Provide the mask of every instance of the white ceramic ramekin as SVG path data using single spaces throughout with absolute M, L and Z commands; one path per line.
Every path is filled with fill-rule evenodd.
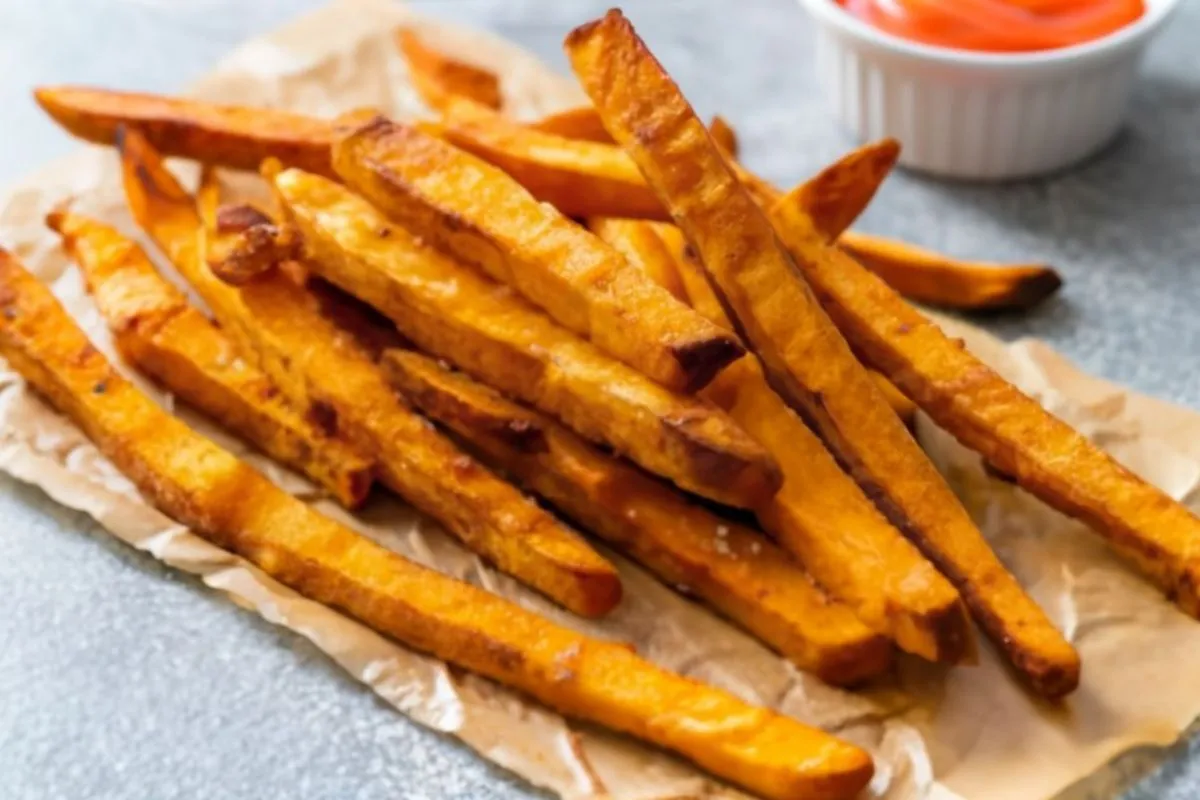
M 880 31 L 850 15 L 835 0 L 799 0 L 817 23 L 817 69 L 839 122 L 862 141 L 890 136 L 902 142 L 901 164 L 913 169 L 959 179 L 998 180 L 1030 177 L 1064 168 L 1097 152 L 1115 135 L 1123 121 L 1145 47 L 1179 0 L 1147 0 L 1147 13 L 1135 23 L 1095 42 L 1052 51 L 1010 54 L 977 53 L 922 45 Z

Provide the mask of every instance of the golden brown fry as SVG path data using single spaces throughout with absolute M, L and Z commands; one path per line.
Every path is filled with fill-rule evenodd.
M 189 99 L 79 87 L 61 86 L 38 88 L 34 94 L 39 105 L 71 134 L 91 142 L 108 145 L 116 144 L 118 126 L 135 125 L 156 149 L 165 154 L 238 169 L 253 170 L 267 157 L 276 157 L 285 163 L 323 174 L 331 174 L 329 151 L 332 128 L 327 121 L 271 109 L 223 105 Z
M 1034 307 L 1062 287 L 1062 279 L 1052 267 L 1042 264 L 1011 264 L 963 261 L 896 240 L 847 231 L 837 240 L 840 247 L 902 295 L 922 303 L 959 310 L 1024 309 Z
M 868 368 L 867 372 L 878 388 L 887 403 L 910 430 L 915 425 L 917 409 L 916 404 L 900 391 L 890 380 L 880 373 Z
M 281 263 L 295 258 L 300 245 L 288 233 L 288 228 L 280 229 L 269 216 L 253 206 L 242 204 L 218 207 L 214 215 L 214 223 L 206 239 L 206 262 L 213 273 L 226 283 L 239 286 L 274 268 Z
M 709 132 L 717 146 L 730 158 L 736 158 L 739 151 L 739 145 L 736 133 L 730 124 L 721 115 L 714 115 L 709 126 Z
M 1063 283 L 1054 268 L 1040 264 L 1007 264 L 963 261 L 896 240 L 847 230 L 870 201 L 898 155 L 898 144 L 885 139 L 854 150 L 793 191 L 793 201 L 806 209 L 814 224 L 828 242 L 836 241 L 841 248 L 903 295 L 926 304 L 963 310 L 1031 308 L 1055 292 Z M 782 196 L 782 192 L 734 163 L 736 173 L 763 208 L 769 211 Z
M 321 295 L 296 284 L 279 271 L 266 272 L 240 289 L 223 283 L 210 272 L 200 251 L 204 228 L 191 197 L 182 189 L 144 139 L 131 132 L 124 137 L 122 153 L 126 193 L 136 219 L 209 306 L 227 334 L 281 389 L 296 408 L 303 408 L 316 423 L 336 432 L 378 462 L 381 481 L 417 508 L 435 518 L 472 550 L 575 612 L 594 617 L 608 612 L 620 599 L 620 583 L 614 568 L 575 534 L 454 446 L 397 399 L 371 357 L 347 330 L 334 323 Z
M 829 600 L 781 550 L 753 531 L 726 522 L 620 460 L 606 454 L 548 418 L 505 399 L 492 390 L 411 351 L 392 350 L 385 354 L 383 364 L 393 384 L 416 406 L 483 452 L 482 459 L 511 475 L 585 527 L 626 552 L 669 583 L 701 597 L 804 669 L 835 685 L 853 685 L 883 672 L 890 663 L 891 646 L 887 639 L 864 626 L 847 607 Z
M 427 130 L 505 171 L 536 197 L 557 207 L 564 215 L 572 217 L 607 216 L 666 219 L 666 212 L 626 154 L 616 146 L 546 133 L 521 124 L 468 99 L 450 97 L 441 111 L 443 116 L 439 123 L 426 126 Z
M 1082 519 L 1110 541 L 1114 548 L 1150 577 L 1189 614 L 1200 617 L 1200 557 L 1194 543 L 1200 540 L 1200 520 L 1183 506 L 1137 477 L 997 374 L 900 297 L 879 278 L 847 256 L 826 247 L 791 194 L 775 205 L 775 225 L 803 272 L 815 286 L 832 317 L 867 360 L 889 377 L 937 423 L 985 458 L 992 467 L 1058 510 Z
M 780 480 L 776 466 L 764 450 L 713 406 L 663 388 L 556 324 L 513 293 L 422 243 L 344 187 L 310 174 L 288 169 L 274 179 L 302 236 L 312 268 L 324 278 L 383 312 L 421 349 L 452 362 L 477 378 L 552 415 L 593 441 L 601 442 L 687 489 L 731 505 L 748 506 L 774 493 Z
M 825 447 L 769 385 L 757 360 L 750 355 L 729 366 L 701 394 L 725 410 L 774 456 L 783 470 L 784 484 L 777 495 L 757 509 L 760 523 L 805 565 L 817 581 L 855 610 L 861 620 L 873 629 L 892 637 L 904 649 L 931 660 L 955 663 L 970 657 L 973 648 L 968 620 L 958 593 L 882 515 L 852 479 L 842 471 Z M 692 264 L 708 305 L 705 314 L 716 324 L 733 328 L 699 266 Z M 902 395 L 898 399 L 911 406 Z M 878 373 L 871 374 L 886 383 Z
M 427 106 L 435 110 L 439 109 L 446 95 L 457 95 L 465 97 L 493 109 L 500 109 L 502 102 L 499 77 L 488 69 L 467 63 L 439 51 L 425 43 L 418 32 L 411 27 L 401 26 L 394 33 L 394 40 L 399 51 L 407 64 L 412 84 Z
M 638 220 L 609 217 L 594 217 L 587 220 L 587 226 L 591 231 L 621 254 L 629 263 L 642 271 L 656 284 L 666 290 L 679 301 L 687 303 L 687 294 L 672 253 L 656 231 L 655 226 L 667 224 Z
M 62 235 L 65 249 L 76 260 L 122 355 L 133 365 L 182 399 L 274 458 L 308 475 L 348 508 L 364 501 L 373 480 L 373 463 L 340 440 L 329 435 L 289 408 L 268 377 L 239 357 L 231 340 L 190 304 L 183 294 L 159 275 L 143 251 L 111 227 L 78 215 L 57 211 L 48 216 L 48 225 Z
M 400 642 L 524 692 L 567 715 L 605 725 L 684 755 L 720 776 L 773 800 L 848 800 L 867 784 L 873 771 L 869 754 L 821 731 L 650 664 L 624 645 L 593 639 L 557 625 L 506 600 L 413 563 L 324 516 L 274 486 L 266 478 L 161 410 L 113 370 L 49 293 L 9 255 L 0 250 L 0 353 L 50 402 L 76 422 L 155 507 L 213 543 L 242 556 L 293 590 L 352 616 Z
M 851 152 L 821 171 L 797 188 L 798 201 L 804 203 L 818 229 L 824 232 L 830 242 L 838 238 L 864 211 L 893 167 L 900 152 L 900 145 L 896 140 L 888 138 L 867 144 Z M 756 191 L 762 200 L 770 202 L 773 192 L 759 187 Z M 770 204 L 764 206 L 764 210 L 770 210 Z
M 707 271 L 751 347 L 759 354 L 773 387 L 810 422 L 869 495 L 960 590 L 976 618 L 1034 690 L 1048 697 L 1060 697 L 1078 686 L 1079 656 L 1000 562 L 947 485 L 890 408 L 780 246 L 769 221 L 732 172 L 683 96 L 618 11 L 570 33 L 566 45 L 574 67 L 615 138 L 631 153 L 700 254 Z M 793 255 L 800 260 L 849 260 L 823 243 L 805 215 L 811 239 L 794 239 Z
M 531 130 L 567 139 L 588 141 L 611 145 L 613 144 L 612 138 L 607 132 L 594 108 L 589 105 L 584 105 L 552 112 L 536 120 L 526 124 Z
M 334 146 L 334 165 L 342 180 L 394 220 L 454 256 L 517 290 L 562 325 L 593 342 L 596 346 L 670 389 L 692 392 L 706 384 L 721 368 L 745 352 L 735 339 L 678 301 L 601 240 L 535 198 L 502 171 L 415 128 L 380 118 L 338 136 Z

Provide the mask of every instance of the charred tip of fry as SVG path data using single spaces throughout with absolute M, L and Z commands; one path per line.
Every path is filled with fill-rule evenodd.
M 685 391 L 693 394 L 708 385 L 723 368 L 745 354 L 745 347 L 733 335 L 723 335 L 672 347 L 672 353 L 683 371 L 689 378 Z
M 1033 307 L 1057 292 L 1063 285 L 1063 280 L 1060 274 L 1053 268 L 1047 265 L 1031 265 L 1022 269 L 1027 270 L 1027 277 L 1019 283 L 1012 299 L 1011 306 L 1023 309 Z
M 45 216 L 44 221 L 47 227 L 55 232 L 65 236 L 66 232 L 64 230 L 71 212 L 71 208 L 76 201 L 76 197 L 68 197 L 57 202 L 49 212 Z
M 255 226 L 268 226 L 273 225 L 272 219 L 258 209 L 248 204 L 221 205 L 217 210 L 216 219 L 216 230 L 220 233 L 238 233 L 243 232 Z
M 337 116 L 332 123 L 335 142 L 372 131 L 379 128 L 400 127 L 381 110 L 373 107 L 360 107 L 343 113 Z

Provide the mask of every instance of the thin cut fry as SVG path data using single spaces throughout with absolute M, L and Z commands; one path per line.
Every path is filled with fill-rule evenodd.
M 41 107 L 71 134 L 96 144 L 113 145 L 117 143 L 117 130 L 122 124 L 136 126 L 156 149 L 165 154 L 238 169 L 256 170 L 263 159 L 274 157 L 287 164 L 331 176 L 329 147 L 333 128 L 327 121 L 271 109 L 213 104 L 197 100 L 83 87 L 60 86 L 38 88 L 34 96 Z
M 1152 579 L 1189 614 L 1200 617 L 1200 558 L 1195 543 L 1200 541 L 1200 520 L 1183 506 L 1130 472 L 990 369 L 856 261 L 821 244 L 820 237 L 791 194 L 776 204 L 773 215 L 778 231 L 837 323 L 866 359 L 903 389 L 935 422 L 985 458 L 991 466 L 1060 511 L 1082 519 L 1110 541 L 1114 548 Z
M 903 296 L 931 305 L 962 310 L 1031 309 L 1062 287 L 1062 277 L 1051 267 L 1044 264 L 1012 264 L 963 261 L 896 240 L 848 231 L 838 239 L 840 247 Z
M 538 199 L 551 204 L 569 217 L 610 216 L 667 219 L 665 210 L 626 154 L 615 145 L 569 138 L 533 129 L 465 98 L 447 98 L 440 122 L 426 126 L 428 131 L 496 166 L 509 174 Z
M 516 477 L 527 490 L 537 493 L 589 530 L 633 556 L 667 582 L 704 599 L 804 669 L 835 685 L 853 685 L 883 672 L 890 662 L 891 646 L 887 639 L 864 626 L 846 606 L 830 601 L 782 551 L 755 532 L 728 523 L 618 459 L 604 453 L 545 416 L 521 407 L 459 373 L 452 373 L 429 358 L 410 351 L 389 350 L 382 361 L 392 383 L 418 408 L 462 437 L 481 453 L 484 461 Z
M 575 534 L 458 449 L 398 400 L 375 363 L 349 332 L 335 323 L 319 295 L 293 282 L 280 272 L 264 273 L 241 289 L 224 284 L 207 268 L 201 249 L 205 229 L 192 200 L 145 141 L 131 130 L 123 139 L 122 156 L 126 193 L 135 218 L 211 308 L 226 334 L 275 381 L 296 408 L 303 408 L 316 423 L 345 437 L 353 446 L 377 459 L 381 481 L 417 508 L 438 520 L 469 548 L 573 611 L 590 616 L 602 615 L 617 605 L 621 585 L 613 567 Z
M 874 770 L 867 753 L 828 734 L 650 664 L 624 645 L 593 639 L 557 625 L 496 596 L 413 563 L 324 516 L 274 486 L 266 478 L 158 408 L 113 370 L 49 293 L 9 255 L 0 250 L 0 353 L 52 404 L 72 419 L 158 509 L 218 546 L 239 554 L 293 590 L 348 614 L 407 645 L 524 692 L 567 715 L 605 725 L 682 754 L 716 774 L 773 800 L 848 800 L 867 784 Z
M 735 131 L 729 123 L 719 115 L 714 115 L 709 126 L 710 133 L 718 147 L 731 158 L 735 158 L 739 151 L 739 142 Z
M 402 25 L 394 33 L 394 40 L 409 69 L 409 76 L 416 91 L 430 108 L 438 110 L 446 95 L 457 95 L 465 97 L 493 109 L 500 109 L 502 102 L 499 77 L 490 70 L 464 62 L 434 48 L 424 41 L 416 30 Z
M 894 140 L 881 140 L 851 152 L 794 190 L 793 201 L 805 208 L 827 242 L 837 241 L 838 246 L 880 277 L 902 295 L 927 304 L 960 310 L 1021 309 L 1033 307 L 1062 286 L 1061 276 L 1049 266 L 1041 264 L 1007 264 L 963 261 L 896 240 L 847 230 L 870 202 L 899 152 Z M 769 211 L 782 196 L 782 192 L 734 163 L 736 173 L 763 208 Z
M 552 112 L 526 125 L 532 130 L 568 139 L 587 141 L 611 145 L 613 142 L 594 108 L 589 105 L 585 105 Z
M 729 366 L 701 395 L 725 410 L 774 456 L 783 470 L 784 484 L 777 495 L 757 508 L 760 523 L 787 549 L 797 556 L 817 581 L 849 605 L 868 626 L 895 639 L 902 648 L 931 660 L 953 663 L 971 658 L 973 648 L 968 618 L 958 593 L 883 516 L 852 479 L 842 471 L 825 447 L 769 385 L 757 360 L 750 355 Z M 702 267 L 694 267 L 711 301 L 708 317 L 716 324 L 733 329 L 702 273 Z M 877 372 L 871 375 L 887 383 Z
M 159 275 L 142 250 L 111 227 L 78 215 L 57 211 L 48 216 L 48 225 L 62 235 L 65 249 L 76 260 L 122 355 L 133 365 L 182 399 L 274 458 L 305 473 L 347 507 L 356 507 L 365 499 L 373 479 L 373 462 L 296 413 L 285 403 L 268 377 L 238 356 L 232 342 L 200 312 L 190 306 L 185 296 Z
M 863 146 L 851 152 L 817 174 L 797 188 L 798 200 L 806 205 L 815 225 L 832 241 L 844 232 L 863 212 L 894 165 L 900 153 L 900 145 L 895 139 L 883 139 Z M 774 191 L 759 188 L 761 196 L 769 201 Z M 770 204 L 764 206 L 764 210 L 770 210 Z
M 769 221 L 731 171 L 683 96 L 618 11 L 573 31 L 566 42 L 573 66 L 615 138 L 630 151 L 702 257 L 705 268 L 748 343 L 758 353 L 774 388 L 812 423 L 844 465 L 884 511 L 955 584 L 985 630 L 1037 693 L 1059 698 L 1077 687 L 1079 657 L 996 557 L 950 489 L 890 408 L 781 248 Z M 813 231 L 814 251 L 797 253 L 797 258 L 839 259 L 838 251 L 821 243 Z
M 901 392 L 890 380 L 880 373 L 868 368 L 867 372 L 878 388 L 887 403 L 910 430 L 915 423 L 917 410 L 916 404 Z
M 367 202 L 334 182 L 293 169 L 277 175 L 275 183 L 301 233 L 310 265 L 320 276 L 383 312 L 424 351 L 445 359 L 491 386 L 546 411 L 591 440 L 605 444 L 682 487 L 721 502 L 746 507 L 774 493 L 780 482 L 775 462 L 722 412 L 704 402 L 664 389 L 558 325 L 517 296 L 468 267 L 462 266 L 390 222 Z
M 333 163 L 342 180 L 390 217 L 463 262 L 479 268 L 496 280 L 511 286 L 562 325 L 593 342 L 599 348 L 669 388 L 692 392 L 706 384 L 721 368 L 744 353 L 740 343 L 667 293 L 600 239 L 536 199 L 502 171 L 415 128 L 380 117 L 336 138 Z
M 641 220 L 607 217 L 594 217 L 586 221 L 591 231 L 621 254 L 629 263 L 642 271 L 656 284 L 666 290 L 679 301 L 687 303 L 687 293 L 676 265 L 676 259 L 656 231 L 656 225 L 667 225 Z

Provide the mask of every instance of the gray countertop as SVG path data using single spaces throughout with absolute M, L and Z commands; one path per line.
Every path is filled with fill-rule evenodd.
M 481 800 L 538 796 L 446 738 L 418 728 L 351 681 L 304 641 L 233 607 L 198 584 L 117 543 L 82 516 L 55 507 L 35 491 L 0 477 L 0 582 L 7 596 L 0 618 L 0 795 L 6 798 L 477 798 Z M 1065 274 L 1066 288 L 1058 298 L 1029 315 L 989 317 L 981 322 L 1004 337 L 1033 335 L 1046 339 L 1087 370 L 1199 409 L 1200 279 L 1194 273 L 1200 241 L 1200 4 L 1186 3 L 1151 53 L 1126 131 L 1103 155 L 1067 176 L 1004 186 L 947 185 L 901 174 L 891 180 L 862 226 L 967 256 L 1049 260 Z M 28 90 L 38 83 L 83 82 L 133 89 L 172 91 L 201 74 L 237 42 L 278 25 L 317 2 L 202 0 L 0 0 L 0 185 L 75 146 L 35 108 Z M 831 125 L 812 82 L 807 19 L 790 0 L 640 0 L 625 9 L 703 113 L 719 110 L 737 125 L 750 166 L 786 184 L 801 178 L 845 149 L 848 143 Z M 558 46 L 566 29 L 603 11 L 613 0 L 446 0 L 411 4 L 433 15 L 499 32 L 566 68 Z M 1200 797 L 1200 746 L 1193 743 L 1158 774 L 1133 790 L 1129 797 L 1177 799 Z M 252 674 L 231 665 L 256 663 Z

